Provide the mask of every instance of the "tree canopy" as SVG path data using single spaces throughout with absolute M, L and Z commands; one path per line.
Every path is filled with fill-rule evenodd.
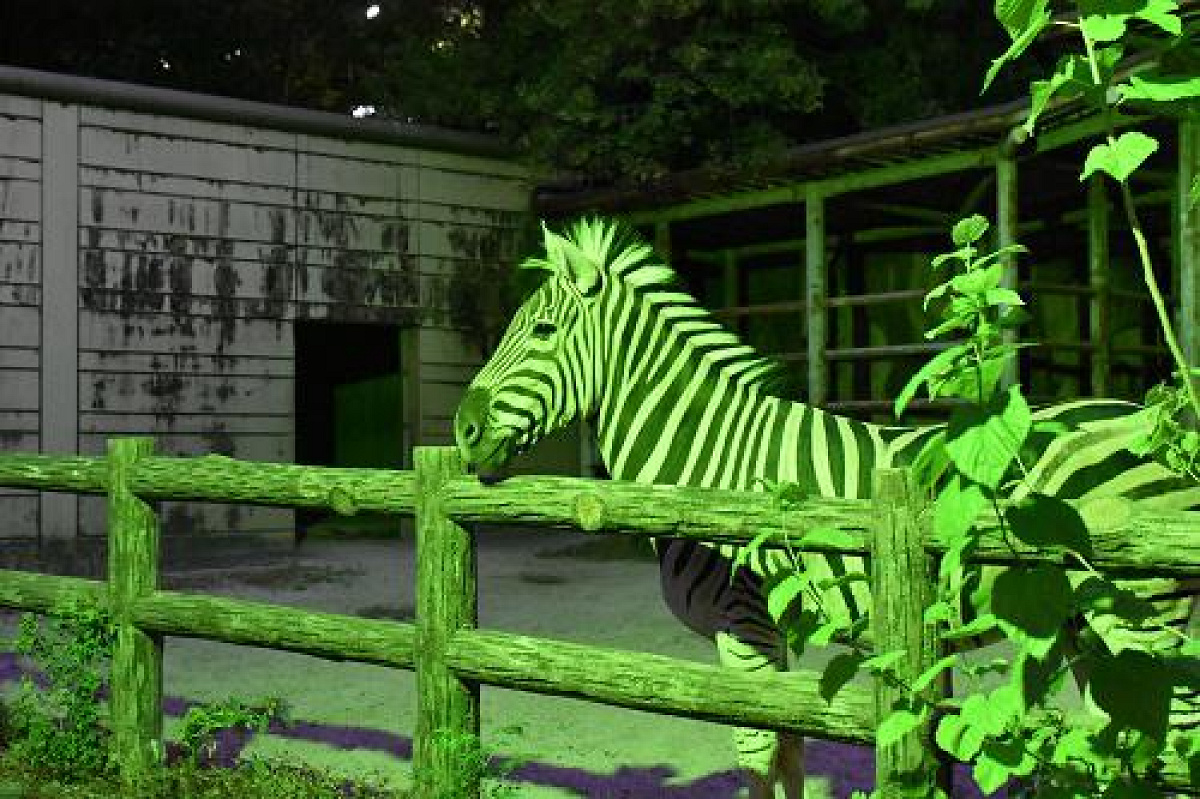
M 11 64 L 345 112 L 361 104 L 402 120 L 499 133 L 532 163 L 549 171 L 574 171 L 598 182 L 638 182 L 692 166 L 762 163 L 794 144 L 980 105 L 979 80 L 991 58 L 1006 46 L 1005 32 L 991 17 L 990 4 L 937 0 L 633 0 L 616 4 L 587 0 L 377 0 L 245 0 L 236 4 L 164 0 L 77 4 L 65 0 L 8 0 L 0 6 L 0 50 Z M 1012 73 L 989 92 L 988 101 L 1008 100 L 1023 91 L 1025 74 Z

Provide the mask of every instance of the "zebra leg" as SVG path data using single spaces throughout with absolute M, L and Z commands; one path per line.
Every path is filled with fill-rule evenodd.
M 784 799 L 802 799 L 804 783 L 803 764 L 803 740 L 800 736 L 753 728 L 735 727 L 733 733 L 738 768 L 749 785 L 748 799 L 776 799 L 775 786 L 781 786 Z M 777 631 L 774 636 L 777 641 L 758 645 L 742 641 L 728 632 L 716 632 L 715 639 L 721 664 L 726 667 L 755 673 L 764 669 L 786 670 L 786 654 Z

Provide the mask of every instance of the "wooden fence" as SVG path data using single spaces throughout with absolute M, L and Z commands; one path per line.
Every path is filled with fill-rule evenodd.
M 517 477 L 487 488 L 465 474 L 454 448 L 416 448 L 414 472 L 335 468 L 241 461 L 214 455 L 190 458 L 154 456 L 150 437 L 110 439 L 107 457 L 0 455 L 0 485 L 109 495 L 108 582 L 0 570 L 0 606 L 42 613 L 67 600 L 95 601 L 110 609 L 119 626 L 111 670 L 111 714 L 115 749 L 123 775 L 133 777 L 162 760 L 162 636 L 187 636 L 409 669 L 417 671 L 418 712 L 413 765 L 419 798 L 432 799 L 466 772 L 457 749 L 435 743 L 434 732 L 479 735 L 479 684 L 583 699 L 659 713 L 798 732 L 806 736 L 873 745 L 877 723 L 897 696 L 886 684 L 845 686 L 830 703 L 819 696 L 817 673 L 747 674 L 674 658 L 477 629 L 476 550 L 468 523 L 485 521 L 574 527 L 588 532 L 670 536 L 743 543 L 765 530 L 777 545 L 820 527 L 838 527 L 853 536 L 853 546 L 824 550 L 852 554 L 872 553 L 877 647 L 906 650 L 909 676 L 919 673 L 938 656 L 935 640 L 920 620 L 932 588 L 932 564 L 941 549 L 926 533 L 924 502 L 903 470 L 877 472 L 874 500 L 811 499 L 782 512 L 767 494 L 547 477 Z M 417 515 L 416 623 L 374 620 L 192 593 L 159 590 L 159 544 L 156 518 L 148 502 L 165 498 Z M 1200 527 L 1196 513 L 1161 513 L 1109 498 L 1080 508 L 1092 534 L 1096 568 L 1120 574 L 1200 576 Z M 898 794 L 900 773 L 927 760 L 928 724 L 876 755 L 876 778 L 888 796 Z M 1000 537 L 993 522 L 976 555 L 981 562 L 1010 563 L 1017 556 L 1050 559 Z M 1184 765 L 1168 764 L 1167 785 L 1188 786 Z M 478 783 L 468 786 L 467 797 L 478 797 Z

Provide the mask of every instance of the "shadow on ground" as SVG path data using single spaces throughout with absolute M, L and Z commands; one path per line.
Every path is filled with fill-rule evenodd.
M 633 767 L 615 766 L 611 772 L 604 773 L 532 761 L 512 770 L 505 779 L 508 784 L 562 789 L 598 799 L 732 799 L 740 783 L 732 771 L 719 772 L 685 784 L 674 781 L 675 770 L 670 766 Z M 806 765 L 809 776 L 827 781 L 830 797 L 847 799 L 853 791 L 870 791 L 873 787 L 873 754 L 871 748 L 811 739 L 806 745 Z M 375 729 L 295 720 L 287 724 L 273 722 L 269 730 L 273 735 L 346 749 L 363 749 L 383 752 L 404 760 L 412 760 L 412 738 Z M 230 767 L 254 736 L 225 731 L 219 735 L 214 763 Z M 23 667 L 17 656 L 11 653 L 0 653 L 0 684 L 15 682 L 27 673 L 44 688 L 46 681 L 40 673 Z M 981 794 L 969 777 L 969 772 L 961 767 L 956 769 L 954 796 L 964 799 L 980 799 Z M 182 717 L 189 707 L 200 705 L 178 697 L 164 697 L 163 707 L 166 715 Z M 496 770 L 503 766 L 505 755 L 492 757 L 490 765 Z M 180 753 L 177 745 L 169 744 L 168 750 L 173 759 Z M 1003 791 L 994 796 L 1004 798 Z

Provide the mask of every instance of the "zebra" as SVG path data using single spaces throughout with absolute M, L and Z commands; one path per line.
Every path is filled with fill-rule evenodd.
M 454 417 L 454 435 L 464 460 L 484 484 L 498 481 L 506 464 L 549 434 L 580 418 L 590 420 L 602 461 L 612 478 L 650 483 L 762 491 L 763 481 L 794 482 L 826 497 L 866 498 L 874 469 L 909 463 L 938 426 L 916 428 L 868 424 L 773 395 L 777 367 L 718 324 L 679 284 L 677 275 L 650 247 L 622 226 L 593 218 L 579 221 L 563 237 L 544 228 L 545 257 L 527 259 L 520 267 L 544 272 L 544 280 L 517 310 L 496 349 L 466 389 Z M 714 640 L 721 665 L 748 671 L 787 669 L 787 642 L 767 611 L 763 582 L 785 564 L 779 550 L 763 550 L 734 572 L 740 547 L 661 538 L 654 541 L 664 600 L 673 614 L 696 633 Z M 1125 448 L 1142 406 L 1117 401 L 1084 399 L 1037 411 L 1033 418 L 1061 422 L 1076 433 L 1053 439 L 1043 435 L 1039 457 L 1029 460 L 1027 488 L 1071 499 L 1119 493 L 1167 510 L 1200 506 L 1200 488 L 1152 462 L 1138 462 Z M 788 799 L 800 799 L 803 788 L 803 740 L 798 735 L 735 727 L 736 762 L 753 799 L 771 798 L 777 785 Z M 822 601 L 845 621 L 870 606 L 869 588 L 861 582 L 844 582 Z M 802 567 L 818 578 L 865 571 L 862 558 L 806 554 Z M 1170 624 L 1186 625 L 1189 609 L 1184 599 L 1173 603 Z

